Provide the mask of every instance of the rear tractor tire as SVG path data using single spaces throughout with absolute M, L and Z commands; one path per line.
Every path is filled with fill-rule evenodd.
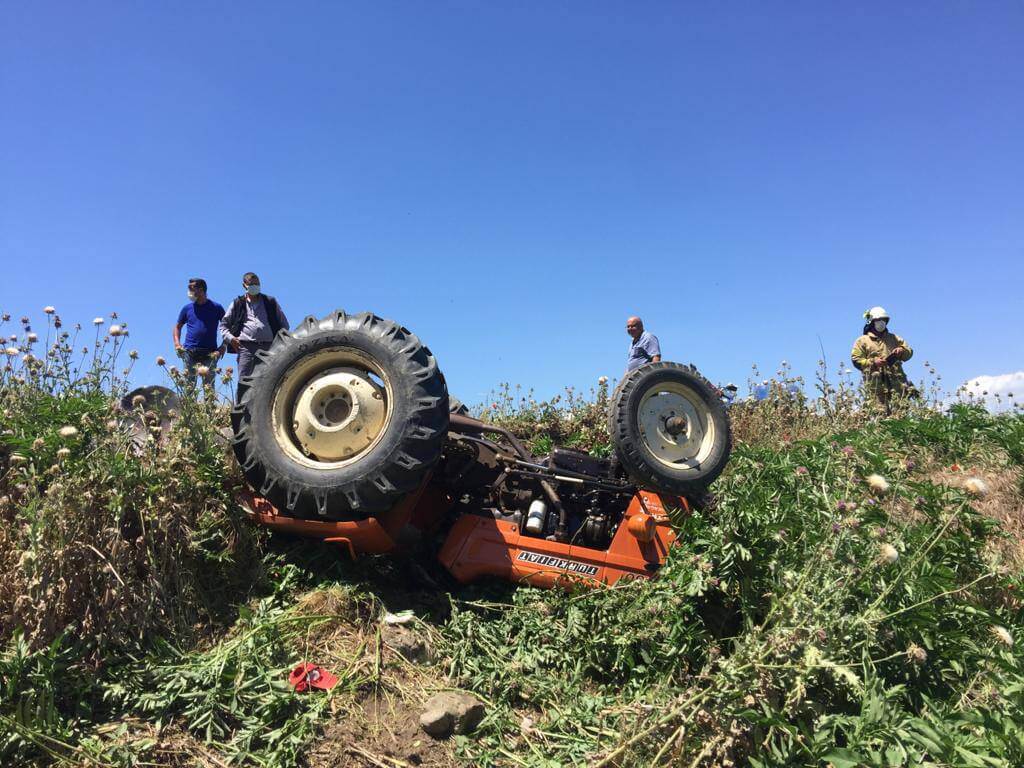
M 259 366 L 239 385 L 238 401 L 232 413 L 235 454 L 250 485 L 284 514 L 311 519 L 358 520 L 384 512 L 423 483 L 441 455 L 449 419 L 449 400 L 444 378 L 430 350 L 406 328 L 367 312 L 351 316 L 340 310 L 322 319 L 309 316 L 294 330 L 279 332 L 270 349 L 259 354 Z

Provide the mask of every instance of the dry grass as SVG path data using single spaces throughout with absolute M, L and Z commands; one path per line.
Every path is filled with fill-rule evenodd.
M 202 765 L 406 766 L 455 764 L 453 741 L 435 742 L 418 727 L 422 704 L 433 692 L 458 684 L 488 699 L 488 717 L 465 750 L 490 765 L 509 754 L 556 764 L 598 760 L 632 767 L 665 761 L 723 766 L 753 751 L 752 693 L 775 709 L 775 743 L 797 755 L 809 745 L 788 742 L 791 723 L 813 732 L 812 705 L 832 714 L 889 710 L 908 717 L 917 710 L 864 696 L 848 710 L 835 705 L 852 695 L 845 683 L 821 675 L 821 664 L 790 653 L 800 641 L 789 624 L 817 627 L 815 650 L 854 668 L 870 656 L 883 665 L 903 659 L 909 640 L 926 646 L 935 663 L 953 660 L 984 687 L 999 684 L 986 657 L 989 629 L 976 627 L 978 614 L 1021 635 L 1016 584 L 1006 574 L 1024 567 L 1024 505 L 1019 468 L 964 426 L 949 446 L 971 445 L 971 466 L 955 472 L 920 445 L 939 434 L 880 430 L 850 384 L 818 380 L 820 399 L 811 400 L 791 388 L 804 383 L 783 365 L 765 400 L 736 403 L 731 410 L 737 445 L 733 474 L 721 478 L 719 504 L 690 518 L 681 544 L 694 550 L 657 581 L 581 596 L 516 592 L 510 603 L 463 603 L 461 617 L 415 606 L 429 620 L 412 626 L 445 655 L 442 663 L 413 664 L 388 646 L 382 614 L 414 605 L 433 589 L 385 596 L 379 570 L 332 582 L 315 567 L 303 568 L 258 548 L 246 557 L 250 527 L 234 515 L 237 471 L 216 432 L 224 428 L 223 412 L 190 400 L 179 424 L 109 425 L 111 397 L 101 354 L 90 402 L 67 390 L 71 377 L 52 382 L 42 363 L 1 374 L 0 540 L 0 632 L 19 628 L 32 643 L 24 660 L 11 643 L 0 682 L 14 680 L 0 714 L 23 717 L 22 733 L 58 735 L 71 747 L 47 754 L 68 763 L 87 753 L 103 764 Z M 484 414 L 523 435 L 538 454 L 558 443 L 607 453 L 607 381 L 588 397 L 570 391 L 546 403 L 504 388 Z M 938 490 L 929 507 L 916 501 L 910 483 L 926 479 L 960 489 L 971 474 L 984 480 L 989 491 L 971 502 L 1009 535 L 981 544 L 967 526 L 948 525 L 937 545 L 930 524 L 954 495 L 959 516 L 971 517 L 960 496 Z M 291 695 L 282 682 L 298 658 L 320 664 L 343 678 L 334 692 Z M 67 666 L 48 662 L 44 646 L 70 626 L 91 643 Z M 911 551 L 939 554 L 948 538 L 949 583 L 920 578 Z M 890 592 L 891 627 L 861 632 L 875 613 L 847 614 L 864 593 L 880 601 Z M 710 615 L 725 609 L 748 623 L 724 659 Z M 945 646 L 921 639 L 958 616 L 945 602 L 971 599 L 969 618 Z M 73 674 L 82 699 L 55 701 L 53 718 L 31 693 L 37 688 L 66 689 Z M 841 739 L 846 744 L 863 732 L 865 748 L 905 738 L 866 721 Z M 991 598 L 954 580 L 993 563 Z M 877 471 L 892 483 L 869 501 L 864 478 Z M 39 757 L 40 751 L 12 740 L 9 755 Z M 971 747 L 978 734 L 961 740 L 953 718 L 946 738 Z M 835 513 L 837 501 L 857 499 L 857 511 Z M 878 562 L 884 529 L 893 560 Z M 783 619 L 774 626 L 763 621 L 766 603 Z M 133 680 L 104 673 L 131 664 Z M 698 689 L 711 703 L 683 707 Z M 893 684 L 890 667 L 880 665 L 875 679 Z M 808 703 L 782 711 L 783 695 Z M 848 455 L 830 436 L 857 443 Z M 892 436 L 892 449 L 875 445 L 879 434 Z M 1022 686 L 1008 677 L 1006 701 Z M 835 596 L 859 579 L 864 589 Z M 906 586 L 914 605 L 898 602 Z
M 1024 566 L 1024 498 L 1020 490 L 1024 481 L 1024 473 L 1020 469 L 991 463 L 980 466 L 964 466 L 954 470 L 949 467 L 944 467 L 930 474 L 930 480 L 935 483 L 963 490 L 973 496 L 972 506 L 987 517 L 999 523 L 1004 536 L 992 539 L 989 545 L 998 558 L 999 564 L 1010 571 L 1020 571 Z M 982 495 L 976 495 L 968 489 L 970 479 L 981 479 L 988 490 Z
M 387 645 L 384 635 L 386 629 L 381 620 L 384 609 L 377 600 L 334 585 L 310 591 L 297 598 L 297 609 L 304 614 L 333 617 L 303 635 L 297 655 L 331 670 L 346 670 L 346 674 L 366 681 L 354 691 L 335 695 L 323 726 L 324 732 L 309 751 L 308 764 L 311 768 L 332 768 L 336 766 L 451 766 L 455 764 L 451 742 L 434 740 L 420 729 L 418 718 L 424 702 L 434 692 L 447 686 L 440 669 L 434 665 L 412 663 Z

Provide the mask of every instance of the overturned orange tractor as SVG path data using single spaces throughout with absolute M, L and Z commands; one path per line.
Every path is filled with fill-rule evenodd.
M 447 392 L 445 380 L 431 351 L 407 328 L 369 313 L 351 315 L 338 311 L 322 319 L 307 317 L 296 329 L 280 332 L 252 375 L 241 382 L 232 417 L 235 453 L 252 490 L 247 502 L 255 520 L 272 528 L 334 542 L 350 555 L 393 552 L 433 537 L 443 537 L 437 558 L 461 582 L 492 576 L 544 586 L 585 582 L 611 584 L 626 574 L 650 578 L 660 568 L 676 538 L 667 513 L 687 507 L 722 472 L 731 451 L 728 417 L 717 390 L 689 366 L 665 362 L 647 364 L 627 375 L 610 399 L 609 428 L 614 454 L 607 459 L 566 448 L 554 448 L 548 456 L 536 457 L 509 430 L 474 419 Z

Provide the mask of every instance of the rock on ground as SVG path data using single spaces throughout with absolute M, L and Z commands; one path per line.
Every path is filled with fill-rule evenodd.
M 385 645 L 411 662 L 425 662 L 430 660 L 430 650 L 425 640 L 413 630 L 403 625 L 385 625 L 382 630 L 382 639 Z
M 444 692 L 433 695 L 426 703 L 425 708 L 420 717 L 420 724 L 424 731 L 438 739 L 454 734 L 464 734 L 473 730 L 483 718 L 485 711 L 484 704 L 469 694 L 451 692 Z

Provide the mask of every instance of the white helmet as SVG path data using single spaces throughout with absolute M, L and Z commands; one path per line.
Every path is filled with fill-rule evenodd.
M 887 320 L 891 319 L 889 314 L 882 306 L 874 306 L 863 314 L 865 318 L 870 321 L 881 319 Z

